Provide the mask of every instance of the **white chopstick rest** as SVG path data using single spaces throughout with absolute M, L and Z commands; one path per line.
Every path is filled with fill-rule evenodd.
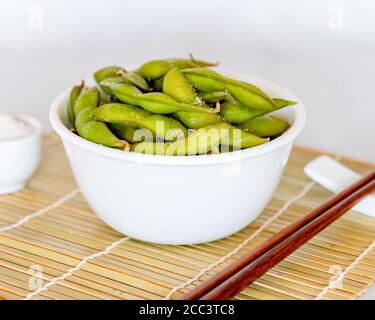
M 305 173 L 312 179 L 327 189 L 335 193 L 337 193 L 343 190 L 360 179 L 361 175 L 353 171 L 337 161 L 327 156 L 321 156 L 308 163 L 304 169 Z M 371 194 L 364 199 L 352 208 L 352 210 L 368 216 L 375 217 L 375 195 Z

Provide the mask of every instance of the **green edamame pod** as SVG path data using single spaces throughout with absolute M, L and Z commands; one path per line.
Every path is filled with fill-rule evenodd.
M 122 149 L 128 152 L 129 148 L 129 143 L 124 140 L 119 140 L 108 128 L 105 123 L 98 121 L 92 121 L 83 125 L 80 130 L 80 136 L 90 141 L 104 146 Z
M 127 72 L 123 70 L 119 70 L 117 73 L 124 81 L 126 83 L 131 84 L 141 89 L 146 91 L 150 91 L 150 89 L 146 80 L 139 74 L 135 72 Z
M 74 106 L 74 114 L 76 115 L 81 111 L 87 107 L 90 106 L 94 106 L 94 107 L 98 106 L 100 99 L 100 94 L 98 89 L 94 87 L 88 89 L 80 94 L 76 100 Z
M 109 79 L 105 79 L 105 85 L 110 89 L 112 94 L 122 102 L 129 104 L 134 105 L 141 107 L 146 110 L 158 114 L 166 114 L 173 113 L 179 111 L 188 111 L 212 113 L 214 111 L 206 106 L 203 106 L 181 103 L 178 102 L 164 93 L 156 92 L 148 93 L 144 94 L 137 88 L 129 84 L 115 82 L 111 84 Z M 103 85 L 103 82 L 100 83 Z
M 178 155 L 182 156 L 189 155 L 206 154 L 210 152 L 214 148 L 220 144 L 220 134 L 216 134 L 214 130 L 212 134 L 209 134 L 202 138 L 203 131 L 205 135 L 207 133 L 201 128 L 191 134 L 184 140 L 180 143 L 178 141 L 169 145 L 165 147 L 165 155 L 175 156 Z
M 118 139 L 109 129 L 104 122 L 96 121 L 95 122 L 92 112 L 97 107 L 89 106 L 82 110 L 77 114 L 75 124 L 77 132 L 81 137 L 92 142 L 100 144 L 105 146 L 124 149 L 125 150 L 129 150 L 129 145 L 126 141 Z
M 84 81 L 80 81 L 82 82 L 80 84 L 73 87 L 70 93 L 68 107 L 68 119 L 70 124 L 74 129 L 75 116 L 74 109 L 74 105 L 82 90 L 84 86 Z
M 246 107 L 264 110 L 273 110 L 276 106 L 275 102 L 264 92 L 254 85 L 226 77 L 210 69 L 199 68 L 182 70 L 182 71 L 197 90 L 209 92 L 212 91 L 227 91 L 238 101 Z
M 172 115 L 177 119 L 189 129 L 199 129 L 206 126 L 224 123 L 228 126 L 228 128 L 234 129 L 235 127 L 224 121 L 221 117 L 216 114 L 208 114 L 189 112 L 177 112 Z M 265 142 L 264 140 L 258 137 L 253 134 L 249 134 L 248 132 L 241 130 L 240 137 L 240 144 L 241 148 L 248 148 Z M 232 145 L 232 139 L 229 140 L 229 145 Z
M 244 149 L 252 147 L 263 144 L 269 141 L 269 139 L 265 139 L 256 135 L 252 133 L 241 130 L 239 137 L 239 143 L 238 141 L 237 143 L 235 139 L 230 139 L 229 142 L 229 146 L 234 146 L 238 149 Z
M 196 101 L 196 94 L 191 84 L 185 77 L 177 68 L 173 68 L 167 72 L 168 73 L 164 76 L 163 87 L 163 92 L 167 94 L 179 102 L 190 104 L 194 104 Z
M 181 123 L 174 119 L 166 116 L 151 113 L 135 106 L 117 103 L 111 103 L 99 107 L 92 112 L 96 120 L 111 123 L 130 124 L 141 128 L 145 128 L 149 130 L 152 136 L 150 140 L 154 137 L 157 139 L 163 139 L 167 141 L 171 141 L 178 137 L 187 134 L 187 130 Z
M 112 95 L 112 91 L 111 88 L 116 85 L 121 85 L 125 83 L 125 80 L 120 76 L 113 76 L 115 77 L 110 77 L 106 78 L 99 83 L 100 88 L 108 95 L 110 96 Z
M 140 75 L 147 79 L 156 79 L 162 77 L 172 68 L 171 63 L 166 60 L 153 60 L 148 62 L 147 62 L 140 67 L 138 71 Z
M 179 102 L 189 103 L 191 104 L 197 101 L 197 97 L 195 91 L 192 87 L 190 83 L 177 68 L 173 68 L 165 75 L 164 79 L 163 92 L 167 94 L 175 99 Z M 198 129 L 205 126 L 215 124 L 223 121 L 221 119 L 217 114 L 213 113 L 201 113 L 185 111 L 174 112 L 173 117 L 177 119 L 181 122 L 188 128 L 194 129 Z
M 202 92 L 200 95 L 201 99 L 209 103 L 214 103 L 222 101 L 226 101 L 234 98 L 227 92 L 219 91 L 215 91 L 213 92 Z
M 238 124 L 248 120 L 253 119 L 259 116 L 261 116 L 269 112 L 269 111 L 257 109 L 249 108 L 244 106 L 237 101 L 233 99 L 229 99 L 221 105 L 220 115 L 227 121 L 233 124 Z M 276 98 L 272 100 L 274 100 L 276 104 L 276 108 L 272 111 L 280 109 L 284 107 L 292 105 L 297 104 L 297 102 Z
M 218 145 L 222 144 L 223 145 L 237 146 L 237 149 L 255 146 L 267 142 L 267 139 L 263 139 L 251 134 L 244 132 L 224 122 L 218 124 L 206 126 L 190 133 L 183 139 L 179 139 L 171 143 L 151 142 L 145 142 L 134 144 L 131 149 L 136 152 L 147 153 L 162 155 L 187 155 L 206 154 L 216 149 Z M 245 134 L 245 139 L 243 138 L 243 134 Z
M 198 129 L 205 126 L 214 124 L 219 123 L 223 121 L 218 114 L 212 113 L 202 113 L 192 112 L 180 111 L 173 114 L 173 117 L 180 121 L 184 126 L 190 129 Z
M 227 121 L 233 124 L 237 124 L 253 118 L 268 112 L 260 109 L 254 109 L 246 107 L 241 104 L 237 101 L 233 99 L 231 99 L 221 104 L 220 115 Z
M 218 64 L 216 63 L 212 63 L 200 60 L 196 60 L 193 58 L 189 59 L 176 59 L 154 60 L 150 61 L 144 64 L 140 67 L 138 71 L 144 78 L 149 79 L 157 79 L 164 76 L 169 70 L 175 67 L 179 69 L 194 68 L 208 66 L 213 66 Z
M 107 78 L 114 77 L 116 76 L 119 71 L 120 70 L 124 70 L 124 69 L 118 66 L 109 66 L 111 67 L 106 67 L 99 70 L 94 73 L 94 77 L 97 83 L 100 84 L 100 82 Z
M 153 141 L 153 137 L 149 137 L 145 136 L 142 135 L 142 128 L 139 127 L 128 123 L 127 124 L 111 123 L 110 122 L 109 126 L 115 134 L 117 136 L 131 143 L 134 143 L 139 142 L 143 140 L 148 141 L 148 140 Z
M 195 149 L 191 147 L 186 149 L 183 143 L 179 146 L 175 145 L 171 145 L 176 142 L 169 143 L 157 142 L 152 142 L 148 141 L 144 142 L 136 143 L 132 145 L 131 150 L 135 152 L 151 154 L 162 155 L 183 155 L 208 153 L 213 151 L 218 146 L 217 141 L 214 144 L 215 141 L 211 139 L 207 143 L 203 143 L 200 148 L 195 144 Z M 238 143 L 235 149 L 247 148 L 256 146 L 264 143 L 269 140 L 262 139 L 254 135 L 246 135 L 245 138 L 241 138 Z M 223 145 L 227 144 L 229 147 L 224 148 L 228 151 L 236 144 L 231 141 L 233 135 L 229 130 L 229 135 L 221 138 L 219 142 L 223 144 Z
M 288 106 L 294 105 L 298 103 L 297 101 L 285 100 L 286 99 L 277 98 L 273 98 L 274 102 L 276 103 L 277 109 L 278 109 Z
M 246 131 L 254 134 L 260 137 L 268 137 L 273 138 L 280 135 L 288 129 L 289 123 L 285 120 L 279 117 L 268 115 L 257 117 L 257 118 L 246 121 L 238 126 L 240 128 Z
M 92 111 L 97 107 L 93 106 L 89 106 L 85 108 L 78 113 L 75 120 L 75 127 L 77 128 L 77 132 L 80 136 L 80 132 L 81 128 L 84 124 L 95 120 L 93 116 Z
M 181 111 L 173 114 L 173 116 L 181 122 L 187 127 L 191 129 L 199 129 L 208 126 L 217 124 L 226 125 L 230 129 L 231 135 L 228 144 L 233 147 L 233 143 L 237 143 L 240 147 L 247 148 L 264 142 L 262 139 L 246 132 L 240 131 L 238 137 L 238 141 L 236 142 L 234 141 L 232 133 L 233 133 L 235 128 L 228 123 L 226 123 L 221 117 L 216 114 L 201 113 Z M 189 90 L 189 84 L 184 81 L 175 81 L 179 84 L 177 87 L 177 91 L 180 95 L 175 94 L 176 90 L 176 86 L 172 85 L 173 81 L 171 81 L 169 90 L 171 95 L 175 95 L 178 101 L 182 95 Z M 221 99 L 226 99 L 230 101 L 235 101 L 228 93 L 224 92 L 219 92 L 221 93 L 211 94 L 209 97 L 206 93 L 206 98 L 213 100 L 218 104 Z M 166 80 L 169 73 L 174 71 L 176 69 L 172 69 L 165 77 Z M 175 76 L 179 77 L 179 74 Z
M 220 104 L 220 115 L 224 120 L 234 124 L 240 123 L 244 121 L 254 117 L 265 112 L 265 111 L 257 109 L 253 109 L 243 106 L 231 96 L 228 92 L 217 91 L 215 92 L 202 93 L 201 96 L 202 99 L 209 103 L 215 103 L 225 101 Z
M 169 144 L 165 148 L 165 155 L 187 155 L 206 154 L 221 143 L 223 141 L 227 140 L 230 134 L 230 129 L 224 122 L 219 124 L 213 125 L 203 127 L 189 134 L 183 139 L 179 139 Z

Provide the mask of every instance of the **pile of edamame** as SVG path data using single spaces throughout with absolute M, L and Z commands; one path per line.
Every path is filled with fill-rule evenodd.
M 68 106 L 68 117 L 72 131 L 87 140 L 109 147 L 123 150 L 150 154 L 180 156 L 220 153 L 253 147 L 266 143 L 282 134 L 289 126 L 287 121 L 279 117 L 267 114 L 273 111 L 298 103 L 278 98 L 272 98 L 259 88 L 251 84 L 226 77 L 209 68 L 217 64 L 191 58 L 189 59 L 170 59 L 149 61 L 135 71 L 128 71 L 118 66 L 112 66 L 101 69 L 93 74 L 98 87 L 86 87 L 83 81 L 71 90 Z

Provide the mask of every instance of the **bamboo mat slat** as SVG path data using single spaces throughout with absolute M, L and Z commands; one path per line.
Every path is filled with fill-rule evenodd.
M 321 153 L 296 146 L 293 150 L 283 178 L 273 198 L 260 216 L 243 230 L 224 239 L 204 244 L 184 246 L 169 246 L 145 243 L 127 238 L 102 223 L 90 209 L 77 188 L 59 139 L 53 134 L 44 137 L 43 160 L 37 172 L 28 184 L 27 188 L 15 194 L 0 196 L 0 299 L 32 299 L 43 300 L 66 299 L 177 299 L 184 293 L 208 278 L 245 252 L 264 241 L 275 233 L 302 216 L 330 197 L 331 193 L 310 180 L 303 172 L 304 165 Z M 237 300 L 274 299 L 352 299 L 364 293 L 375 279 L 375 219 L 350 211 L 321 233 L 236 296 Z M 347 159 L 339 159 L 342 163 L 363 174 L 373 169 L 373 165 Z

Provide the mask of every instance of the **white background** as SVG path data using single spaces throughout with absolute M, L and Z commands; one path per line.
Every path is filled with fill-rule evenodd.
M 1 97 L 0 112 L 26 112 L 42 120 L 45 130 L 50 130 L 47 114 L 50 103 L 57 94 L 100 67 L 112 64 L 120 64 L 127 68 L 134 68 L 146 60 L 161 57 L 182 57 L 191 52 L 199 58 L 221 62 L 222 68 L 254 74 L 282 84 L 297 95 L 305 103 L 308 113 L 307 127 L 297 141 L 301 145 L 333 152 L 375 163 L 375 2 L 371 0 L 346 1 L 312 0 L 258 0 L 211 0 L 148 0 L 127 1 L 68 0 L 58 1 L 0 0 L 0 87 Z
M 1 112 L 22 111 L 37 116 L 49 131 L 47 112 L 51 101 L 58 93 L 98 68 L 110 64 L 120 64 L 128 68 L 134 68 L 147 59 L 163 57 L 186 56 L 190 51 L 197 57 L 215 61 L 219 59 L 223 68 L 251 73 L 282 84 L 299 96 L 308 109 L 308 122 L 305 130 L 298 140 L 298 144 L 323 150 L 330 151 L 368 161 L 375 162 L 375 80 L 375 1 L 286 0 L 282 1 L 252 0 L 237 1 L 203 0 L 176 1 L 172 0 L 102 1 L 74 0 L 54 1 L 0 0 L 0 64 Z

